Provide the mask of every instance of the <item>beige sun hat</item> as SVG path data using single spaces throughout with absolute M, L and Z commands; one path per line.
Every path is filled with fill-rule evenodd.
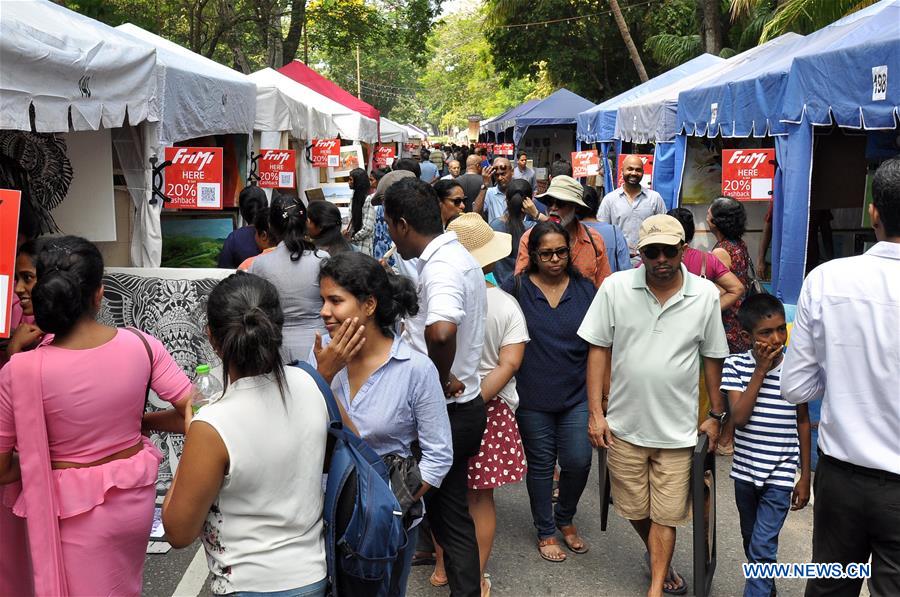
M 584 191 L 582 186 L 578 181 L 571 177 L 566 175 L 553 176 L 545 193 L 536 195 L 538 199 L 545 197 L 552 197 L 558 201 L 570 202 L 586 208 L 588 207 L 583 200 L 583 195 Z
M 639 238 L 638 247 L 639 249 L 652 244 L 673 245 L 677 245 L 685 240 L 684 230 L 680 222 L 674 217 L 664 214 L 657 214 L 644 219 L 639 230 Z
M 448 224 L 447 230 L 455 232 L 460 242 L 479 263 L 483 267 L 509 256 L 512 249 L 512 238 L 511 234 L 494 231 L 478 213 L 462 213 Z

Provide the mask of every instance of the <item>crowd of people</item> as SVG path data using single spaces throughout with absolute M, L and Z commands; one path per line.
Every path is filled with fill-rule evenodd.
M 572 178 L 571 164 L 557 159 L 542 194 L 524 152 L 513 162 L 459 149 L 397 160 L 391 169 L 351 171 L 352 199 L 348 223 L 333 204 L 248 188 L 239 197 L 244 226 L 227 238 L 219 266 L 240 270 L 215 286 L 206 304 L 209 342 L 224 366 L 223 393 L 196 411 L 197 390 L 159 340 L 141 330 L 109 328 L 95 320 L 103 298 L 103 261 L 95 245 L 75 236 L 19 240 L 11 334 L 0 363 L 0 594 L 139 595 L 160 453 L 142 434 L 153 430 L 187 434 L 183 454 L 162 508 L 167 540 L 177 548 L 203 541 L 215 594 L 299 596 L 327 595 L 322 473 L 329 458 L 326 400 L 312 375 L 290 364 L 307 360 L 335 395 L 344 423 L 390 465 L 419 475 L 410 497 L 424 512 L 405 528 L 407 540 L 378 595 L 404 596 L 412 562 L 434 561 L 430 582 L 463 597 L 490 595 L 489 560 L 496 533 L 495 489 L 524 480 L 529 497 L 536 557 L 556 565 L 590 550 L 590 542 L 575 524 L 596 447 L 608 461 L 613 506 L 644 542 L 650 584 L 633 592 L 684 594 L 689 587 L 672 562 L 677 530 L 690 522 L 690 457 L 700 434 L 733 455 L 731 474 L 747 562 L 775 562 L 780 530 L 790 510 L 802 509 L 810 499 L 812 475 L 808 401 L 824 397 L 815 488 L 813 559 L 818 562 L 872 562 L 871 594 L 900 594 L 900 454 L 896 389 L 900 363 L 900 160 L 888 160 L 876 172 L 869 214 L 879 242 L 863 256 L 829 262 L 813 271 L 804 283 L 789 348 L 785 310 L 778 298 L 755 289 L 743 204 L 729 197 L 713 198 L 705 222 L 717 241 L 711 253 L 690 246 L 696 227 L 689 209 L 667 209 L 658 193 L 642 186 L 643 164 L 637 156 L 624 159 L 623 185 L 603 195 Z M 858 595 L 861 578 L 810 579 L 807 595 Z M 747 579 L 744 595 L 775 595 L 773 578 Z M 168 411 L 143 412 L 149 389 L 173 405 Z

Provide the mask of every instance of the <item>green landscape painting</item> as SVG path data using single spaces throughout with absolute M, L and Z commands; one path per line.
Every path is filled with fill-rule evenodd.
M 161 223 L 163 240 L 161 266 L 183 268 L 215 268 L 225 239 L 234 228 L 233 218 L 229 215 L 222 217 L 176 217 L 164 218 Z

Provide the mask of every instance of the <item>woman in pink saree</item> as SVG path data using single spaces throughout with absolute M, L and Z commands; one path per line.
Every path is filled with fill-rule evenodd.
M 190 403 L 191 383 L 157 339 L 139 332 L 108 327 L 95 321 L 102 297 L 103 259 L 95 246 L 79 237 L 63 237 L 45 242 L 36 260 L 37 283 L 31 293 L 37 326 L 54 337 L 33 350 L 14 355 L 0 373 L 0 482 L 4 507 L 26 522 L 28 540 L 10 524 L 1 525 L 0 548 L 0 561 L 27 562 L 0 575 L 0 594 L 77 595 L 140 595 L 145 551 L 153 516 L 157 470 L 161 455 L 141 434 L 142 426 L 183 430 L 183 413 Z M 144 405 L 148 386 L 176 408 L 144 417 Z

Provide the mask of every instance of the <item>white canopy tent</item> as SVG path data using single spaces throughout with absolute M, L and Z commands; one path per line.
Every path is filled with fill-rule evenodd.
M 306 107 L 306 115 L 302 116 L 302 108 L 295 108 L 295 115 L 300 119 L 306 118 L 306 124 L 292 125 L 290 129 L 295 138 L 308 142 L 313 139 L 339 136 L 344 139 L 375 143 L 378 138 L 378 123 L 373 119 L 366 117 L 270 68 L 266 68 L 248 75 L 250 79 L 261 89 L 272 90 L 267 93 L 279 93 L 287 107 L 289 101 L 296 106 Z M 300 179 L 297 191 L 302 191 L 319 186 L 317 171 L 304 156 L 300 158 Z M 291 117 L 288 107 L 272 114 L 271 122 L 258 122 L 258 125 L 276 127 L 286 123 Z M 267 147 L 275 142 L 275 136 L 264 134 L 261 137 L 261 147 Z
M 30 109 L 34 107 L 34 128 L 36 132 L 57 133 L 121 127 L 126 119 L 132 125 L 159 119 L 155 71 L 156 55 L 154 49 L 120 34 L 110 27 L 46 0 L 24 0 L 15 2 L 3 2 L 0 16 L 0 129 L 32 131 Z
M 381 117 L 380 122 L 380 139 L 382 143 L 394 142 L 397 143 L 403 143 L 407 141 L 409 137 L 409 132 L 407 128 L 400 124 L 385 117 Z
M 163 160 L 164 148 L 178 142 L 209 135 L 246 134 L 252 138 L 256 105 L 256 86 L 246 76 L 131 24 L 124 24 L 116 28 L 136 41 L 157 50 L 157 76 L 160 101 L 160 121 L 153 125 L 116 131 L 113 139 L 132 199 L 138 209 L 132 241 L 131 261 L 134 266 L 158 267 L 161 261 L 162 243 L 160 216 L 162 204 L 149 205 L 152 195 L 152 168 L 150 159 L 155 156 L 160 164 Z
M 410 139 L 418 139 L 423 141 L 427 139 L 427 133 L 423 130 L 413 125 L 408 124 L 403 126 L 408 130 Z

